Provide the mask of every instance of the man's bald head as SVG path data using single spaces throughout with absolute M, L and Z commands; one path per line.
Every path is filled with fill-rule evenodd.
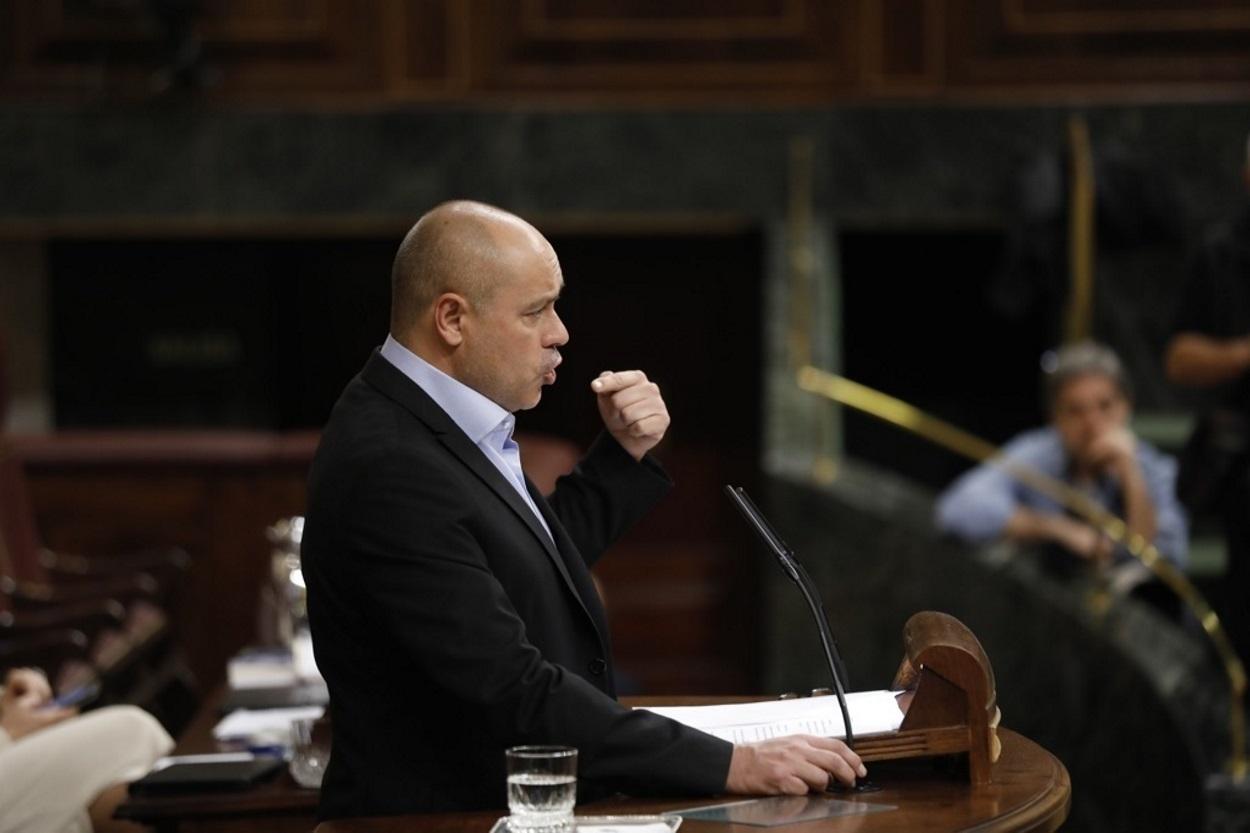
M 506 265 L 509 259 L 526 252 L 541 253 L 550 252 L 550 246 L 538 231 L 522 219 L 501 209 L 479 202 L 460 200 L 440 204 L 422 216 L 404 238 L 393 261 L 392 284 L 391 332 L 400 335 L 412 327 L 440 296 L 450 291 L 462 295 L 471 305 L 487 305 L 494 291 L 507 276 Z

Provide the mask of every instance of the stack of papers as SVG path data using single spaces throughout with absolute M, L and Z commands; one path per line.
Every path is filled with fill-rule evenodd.
M 648 710 L 734 743 L 751 743 L 794 734 L 844 738 L 846 734 L 836 696 L 815 697 L 736 704 L 697 706 L 649 707 Z M 895 732 L 901 725 L 904 716 L 896 701 L 896 693 L 888 691 L 869 691 L 846 694 L 848 709 L 854 733 L 857 737 Z
M 247 648 L 228 661 L 227 678 L 231 691 L 256 688 L 276 688 L 293 686 L 306 683 L 325 683 L 314 661 L 312 642 L 309 632 L 305 630 L 295 634 L 289 650 L 282 648 Z
M 301 631 L 294 639 L 290 650 L 279 648 L 251 648 L 243 650 L 229 661 L 226 674 L 230 691 L 223 707 L 232 711 L 213 728 L 213 735 L 219 741 L 245 744 L 251 748 L 281 746 L 289 744 L 291 722 L 300 719 L 323 717 L 328 696 L 326 687 L 313 658 L 311 638 L 307 631 Z
M 227 667 L 227 677 L 229 688 L 233 690 L 252 688 L 267 688 L 296 685 L 298 680 L 291 653 L 281 649 L 249 649 L 241 652 L 230 660 Z

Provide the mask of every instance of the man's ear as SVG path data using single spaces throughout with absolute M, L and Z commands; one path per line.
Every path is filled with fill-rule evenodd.
M 459 346 L 463 340 L 463 320 L 468 310 L 468 303 L 464 297 L 456 293 L 449 292 L 437 297 L 433 308 L 435 329 L 442 341 L 448 345 L 454 347 Z

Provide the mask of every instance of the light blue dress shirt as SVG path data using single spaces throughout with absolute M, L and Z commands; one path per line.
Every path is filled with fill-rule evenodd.
M 382 356 L 416 384 L 442 408 L 497 469 L 522 498 L 554 543 L 550 529 L 527 490 L 520 463 L 519 448 L 512 438 L 515 422 L 514 415 L 484 395 L 439 370 L 406 348 L 388 335 L 380 351 Z
M 1026 508 L 1043 513 L 1064 514 L 1066 510 L 1051 498 L 1031 488 L 1013 477 L 999 465 L 981 464 L 961 476 L 938 499 L 935 519 L 939 529 L 973 543 L 987 542 L 1000 537 L 1007 522 L 1017 508 Z M 1188 526 L 1186 514 L 1175 494 L 1177 465 L 1172 457 L 1139 440 L 1136 445 L 1136 456 L 1154 506 L 1157 530 L 1153 543 L 1160 553 L 1182 569 L 1187 562 L 1188 548 Z M 1051 426 L 1019 434 L 1003 447 L 1003 453 L 1008 459 L 1028 465 L 1047 475 L 1072 485 L 1067 457 L 1057 431 Z M 1123 502 L 1118 485 L 1111 477 L 1103 477 L 1083 491 L 1101 507 L 1118 515 L 1123 516 Z M 1116 555 L 1117 561 L 1132 558 L 1120 547 Z

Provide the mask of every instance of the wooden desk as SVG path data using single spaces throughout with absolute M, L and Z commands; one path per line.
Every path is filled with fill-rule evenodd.
M 897 810 L 787 826 L 786 833 L 814 833 L 818 831 L 855 831 L 859 833 L 901 833 L 905 831 L 1055 831 L 1067 817 L 1072 791 L 1065 766 L 1046 750 L 1012 731 L 999 729 L 1004 749 L 991 784 L 975 788 L 959 775 L 939 769 L 931 761 L 883 762 L 871 766 L 871 779 L 883 788 L 875 793 L 837 795 L 840 799 L 898 806 Z M 298 787 L 284 770 L 277 778 L 246 792 L 127 799 L 116 815 L 155 827 L 158 833 L 289 833 L 308 833 L 315 825 L 317 792 Z M 327 821 L 316 827 L 317 833 L 399 833 L 411 830 L 485 833 L 503 811 Z M 716 799 L 696 798 L 686 800 L 616 799 L 578 806 L 580 814 L 649 813 L 714 803 Z M 177 755 L 217 750 L 211 733 L 224 692 L 210 697 L 176 747 Z M 681 833 L 759 833 L 759 829 L 691 821 L 682 824 Z M 632 700 L 692 704 L 757 698 L 651 698 Z
M 873 793 L 830 796 L 843 800 L 898 806 L 896 810 L 784 826 L 785 833 L 834 833 L 839 830 L 860 833 L 913 833 L 917 831 L 977 831 L 981 833 L 999 833 L 1003 831 L 1034 831 L 1041 833 L 1057 830 L 1067 817 L 1071 792 L 1067 769 L 1052 755 L 1026 738 L 1008 730 L 1000 730 L 1004 750 L 991 785 L 974 787 L 952 774 L 937 771 L 932 762 L 893 762 L 876 764 L 869 775 L 883 789 Z M 487 832 L 501 812 L 416 815 L 398 817 L 338 820 L 317 825 L 315 833 L 405 833 L 414 829 L 434 833 Z M 578 806 L 578 814 L 650 813 L 715 803 L 707 798 L 672 801 L 619 799 Z M 693 821 L 685 821 L 679 833 L 760 833 L 760 827 Z

